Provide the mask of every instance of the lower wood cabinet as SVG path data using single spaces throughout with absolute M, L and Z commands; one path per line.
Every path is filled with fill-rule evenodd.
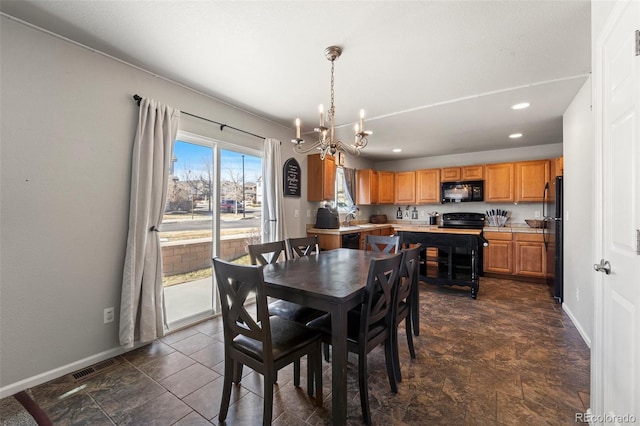
M 510 233 L 494 232 L 484 232 L 483 236 L 489 241 L 489 245 L 484 249 L 483 253 L 484 271 L 489 272 L 512 275 L 514 271 L 513 264 L 513 249 L 512 234 Z
M 545 278 L 547 273 L 547 254 L 544 245 L 543 234 L 537 233 L 483 232 L 483 236 L 488 240 L 489 246 L 483 250 L 484 262 L 483 268 L 484 272 L 508 275 L 518 277 Z

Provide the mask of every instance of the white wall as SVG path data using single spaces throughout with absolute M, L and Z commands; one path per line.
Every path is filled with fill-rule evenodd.
M 589 346 L 593 335 L 593 282 L 594 276 L 592 268 L 593 260 L 592 249 L 596 239 L 593 233 L 593 225 L 595 204 L 593 195 L 594 181 L 594 160 L 593 156 L 595 140 L 594 128 L 595 118 L 591 106 L 591 77 L 585 83 L 563 115 L 564 157 L 564 285 L 564 298 L 563 307 L 569 314 Z
M 147 96 L 174 107 L 262 135 L 283 140 L 283 161 L 292 156 L 290 140 L 294 130 L 276 125 L 150 74 L 3 16 L 0 27 L 1 76 L 1 127 L 0 222 L 0 398 L 119 353 L 117 322 L 103 325 L 103 308 L 114 306 L 118 317 L 122 272 L 128 223 L 131 153 L 138 111 L 131 95 Z M 256 149 L 262 149 L 262 141 L 232 130 L 220 131 L 218 127 L 183 115 L 180 129 Z M 286 227 L 291 235 L 305 228 L 303 221 L 288 214 Z M 306 189 L 303 185 L 303 197 L 285 200 L 288 212 L 306 205 Z M 305 171 L 307 165 L 298 157 Z

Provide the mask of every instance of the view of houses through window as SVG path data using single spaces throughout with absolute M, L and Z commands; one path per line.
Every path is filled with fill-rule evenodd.
M 245 246 L 260 241 L 262 193 L 261 159 L 256 152 L 240 152 L 221 147 L 215 141 L 202 138 L 191 140 L 180 133 L 175 143 L 169 176 L 166 205 L 160 234 L 162 251 L 164 293 L 167 319 L 170 328 L 181 326 L 216 313 L 216 293 L 212 276 L 211 257 L 216 256 L 234 262 L 249 263 Z

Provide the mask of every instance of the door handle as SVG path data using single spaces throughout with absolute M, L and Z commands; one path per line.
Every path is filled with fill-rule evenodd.
M 610 262 L 603 259 L 602 258 L 599 264 L 594 264 L 593 266 L 595 271 L 599 272 L 603 272 L 608 275 L 609 275 L 611 271 L 611 267 Z

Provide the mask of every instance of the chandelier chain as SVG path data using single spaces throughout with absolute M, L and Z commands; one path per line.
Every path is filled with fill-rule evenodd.
M 330 100 L 331 102 L 330 113 L 332 117 L 335 115 L 334 96 L 334 68 L 335 60 L 331 60 L 331 87 Z

